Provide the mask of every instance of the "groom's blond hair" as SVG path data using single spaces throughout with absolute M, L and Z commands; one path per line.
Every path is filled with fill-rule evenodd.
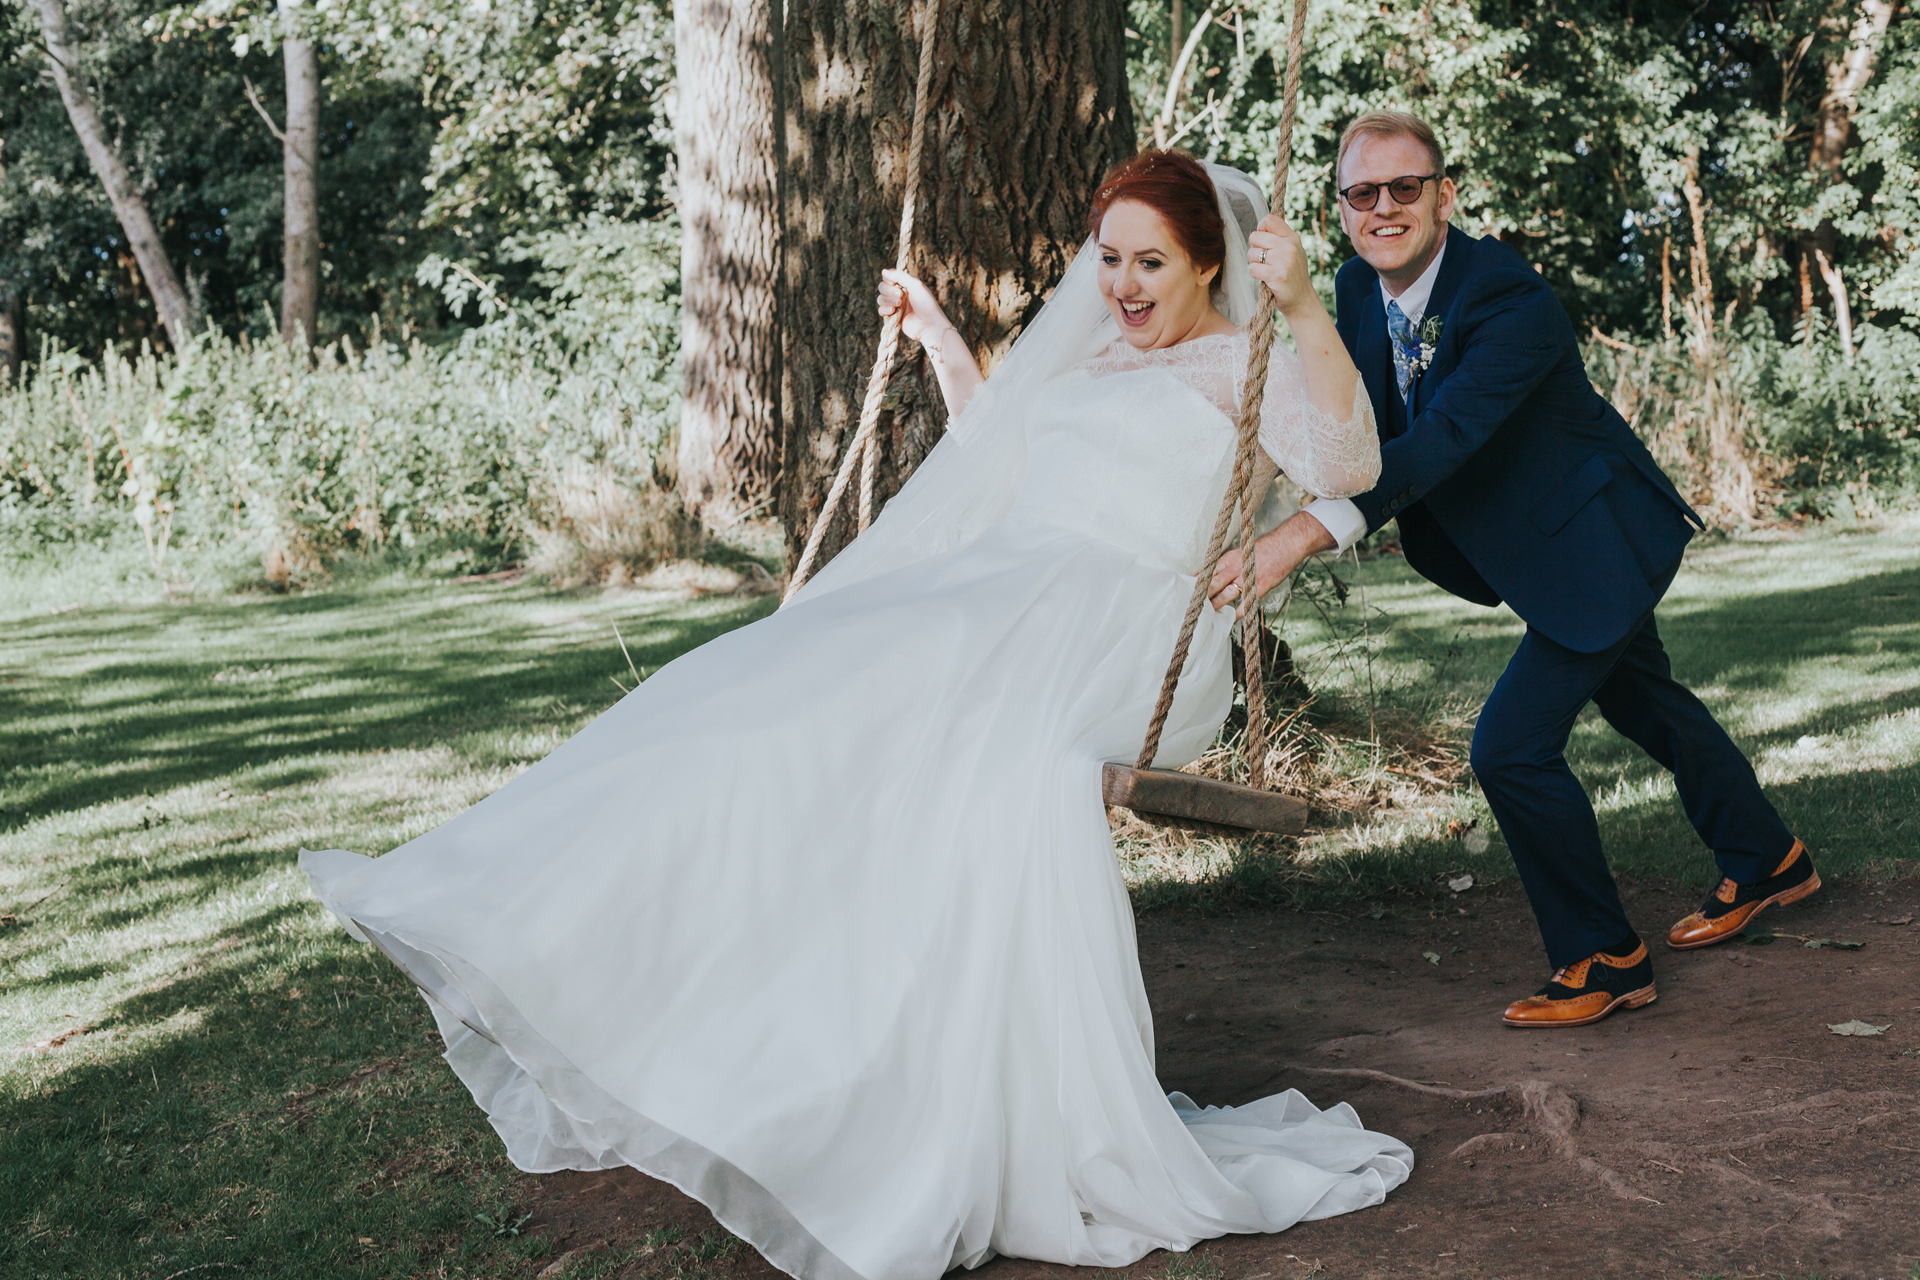
M 1444 151 L 1432 127 L 1423 119 L 1409 112 L 1391 109 L 1371 111 L 1358 116 L 1347 125 L 1340 138 L 1336 163 L 1336 182 L 1342 170 L 1346 154 L 1355 142 L 1366 137 L 1407 136 L 1421 144 L 1429 153 L 1435 175 L 1446 175 Z

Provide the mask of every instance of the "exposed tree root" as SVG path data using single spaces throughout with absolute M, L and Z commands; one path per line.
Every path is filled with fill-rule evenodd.
M 1580 1103 L 1563 1088 L 1538 1079 L 1472 1091 L 1425 1084 L 1367 1068 L 1327 1068 L 1290 1064 L 1286 1069 L 1316 1074 L 1376 1080 L 1422 1093 L 1457 1099 L 1476 1099 L 1517 1093 L 1529 1124 L 1554 1156 L 1570 1162 L 1621 1199 L 1661 1204 L 1640 1192 L 1618 1172 L 1579 1152 L 1572 1136 L 1580 1121 Z M 1514 1141 L 1516 1134 L 1490 1133 L 1472 1137 L 1453 1150 L 1452 1157 L 1467 1157 L 1480 1150 Z
M 1581 1120 L 1579 1102 L 1563 1088 L 1538 1079 L 1521 1082 L 1517 1089 L 1530 1122 L 1545 1140 L 1553 1154 L 1572 1163 L 1622 1199 L 1661 1203 L 1641 1193 L 1616 1171 L 1579 1152 L 1571 1136 Z
M 1509 1090 L 1505 1084 L 1482 1090 L 1462 1090 L 1414 1081 L 1372 1069 L 1315 1067 L 1298 1064 L 1287 1064 L 1284 1070 L 1324 1075 L 1371 1079 L 1426 1094 L 1459 1099 L 1477 1099 L 1506 1094 Z

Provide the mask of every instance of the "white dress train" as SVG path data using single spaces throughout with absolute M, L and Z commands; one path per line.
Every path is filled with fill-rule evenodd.
M 1202 1108 L 1159 1085 L 1130 909 L 1100 798 L 1101 764 L 1136 753 L 1230 469 L 1244 337 L 1232 334 L 1141 354 L 1119 344 L 1042 383 L 1022 410 L 1025 460 L 1011 504 L 957 546 L 817 592 L 675 660 L 546 759 L 467 812 L 376 861 L 338 850 L 301 854 L 316 894 L 356 935 L 377 944 L 427 991 L 455 1067 L 523 1170 L 635 1167 L 679 1185 L 780 1268 L 807 1280 L 925 1280 L 999 1254 L 1108 1267 L 1230 1232 L 1266 1232 L 1376 1204 L 1409 1175 L 1413 1153 L 1339 1104 L 1323 1112 L 1294 1090 L 1235 1108 Z M 1363 392 L 1347 422 L 1314 411 L 1285 348 L 1276 351 L 1264 446 L 1309 491 L 1363 490 L 1378 462 Z M 1230 705 L 1228 614 L 1205 610 L 1160 757 L 1179 764 L 1206 748 Z

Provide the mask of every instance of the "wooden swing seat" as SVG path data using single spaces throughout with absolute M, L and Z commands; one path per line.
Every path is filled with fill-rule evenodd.
M 1177 771 L 1109 763 L 1103 767 L 1102 792 L 1106 804 L 1126 808 L 1147 819 L 1244 831 L 1296 836 L 1305 831 L 1309 802 L 1297 797 Z

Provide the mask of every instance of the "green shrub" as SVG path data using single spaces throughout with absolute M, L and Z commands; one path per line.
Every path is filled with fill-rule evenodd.
M 1688 335 L 1642 346 L 1604 337 L 1587 347 L 1588 374 L 1628 419 L 1697 508 L 1714 523 L 1733 525 L 1794 515 L 1867 519 L 1891 507 L 1909 505 L 1920 487 L 1920 334 L 1908 328 L 1866 326 L 1851 360 L 1841 349 L 1831 329 L 1817 314 L 1791 341 L 1778 338 L 1763 315 L 1701 339 L 1696 326 Z
M 453 549 L 473 568 L 518 558 L 531 548 L 535 531 L 564 529 L 566 477 L 583 467 L 627 489 L 676 540 L 666 554 L 684 550 L 684 521 L 653 482 L 653 464 L 677 413 L 677 234 L 672 224 L 597 222 L 534 240 L 519 251 L 537 265 L 535 298 L 494 303 L 489 319 L 446 348 L 377 335 L 360 345 L 344 339 L 306 358 L 283 345 L 205 335 L 178 357 L 110 355 L 95 365 L 50 348 L 21 386 L 0 394 L 0 543 L 14 553 L 50 545 L 138 537 L 162 574 L 186 550 L 231 566 L 246 564 L 283 586 L 312 577 L 340 555 L 397 547 Z

